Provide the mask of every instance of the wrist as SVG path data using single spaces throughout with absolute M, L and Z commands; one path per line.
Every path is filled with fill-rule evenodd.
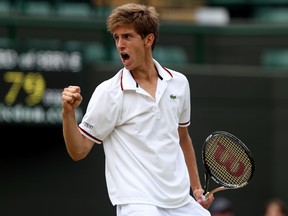
M 196 188 L 198 189 L 194 189 L 193 192 L 194 197 L 198 195 L 202 195 L 204 192 L 205 191 L 201 188 Z

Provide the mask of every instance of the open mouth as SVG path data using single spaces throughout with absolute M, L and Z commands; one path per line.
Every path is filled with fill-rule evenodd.
M 126 53 L 121 53 L 121 56 L 123 60 L 127 60 L 131 57 Z

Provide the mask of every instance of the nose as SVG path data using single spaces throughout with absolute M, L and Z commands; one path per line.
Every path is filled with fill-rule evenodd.
M 116 43 L 118 49 L 123 48 L 125 45 L 124 40 L 120 38 L 119 38 Z

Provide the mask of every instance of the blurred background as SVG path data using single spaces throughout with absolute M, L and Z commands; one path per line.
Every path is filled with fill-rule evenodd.
M 192 108 L 192 122 L 189 128 L 195 147 L 198 160 L 200 176 L 203 182 L 203 168 L 201 158 L 201 148 L 204 141 L 209 134 L 217 130 L 225 130 L 239 137 L 251 150 L 255 157 L 256 167 L 255 175 L 249 185 L 239 190 L 217 192 L 231 200 L 235 209 L 236 215 L 254 216 L 261 215 L 266 201 L 271 198 L 277 197 L 288 203 L 288 175 L 286 171 L 288 146 L 287 138 L 288 126 L 288 0 L 136 0 L 132 1 L 114 0 L 69 1 L 65 0 L 0 0 L 0 123 L 1 143 L 0 166 L 1 170 L 0 187 L 0 214 L 4 216 L 18 216 L 99 215 L 112 216 L 116 213 L 107 195 L 104 173 L 104 158 L 102 146 L 96 144 L 86 159 L 76 162 L 69 158 L 63 141 L 61 121 L 61 92 L 66 85 L 81 85 L 84 98 L 83 104 L 77 111 L 77 116 L 80 120 L 84 113 L 89 99 L 96 85 L 115 74 L 122 67 L 111 36 L 106 30 L 106 17 L 114 7 L 127 2 L 136 2 L 155 6 L 160 14 L 161 21 L 159 42 L 154 51 L 154 57 L 163 65 L 182 72 L 188 77 L 191 86 Z

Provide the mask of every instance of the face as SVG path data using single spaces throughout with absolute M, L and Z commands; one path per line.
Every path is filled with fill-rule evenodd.
M 273 204 L 270 204 L 266 211 L 265 216 L 283 216 L 283 215 L 280 208 L 277 204 L 271 203 Z
M 135 31 L 132 25 L 126 24 L 128 25 L 123 25 L 116 28 L 113 34 L 116 46 L 122 62 L 125 68 L 129 70 L 132 70 L 142 65 L 147 57 L 148 53 L 149 48 L 150 50 L 149 35 L 144 38 L 143 38 Z

